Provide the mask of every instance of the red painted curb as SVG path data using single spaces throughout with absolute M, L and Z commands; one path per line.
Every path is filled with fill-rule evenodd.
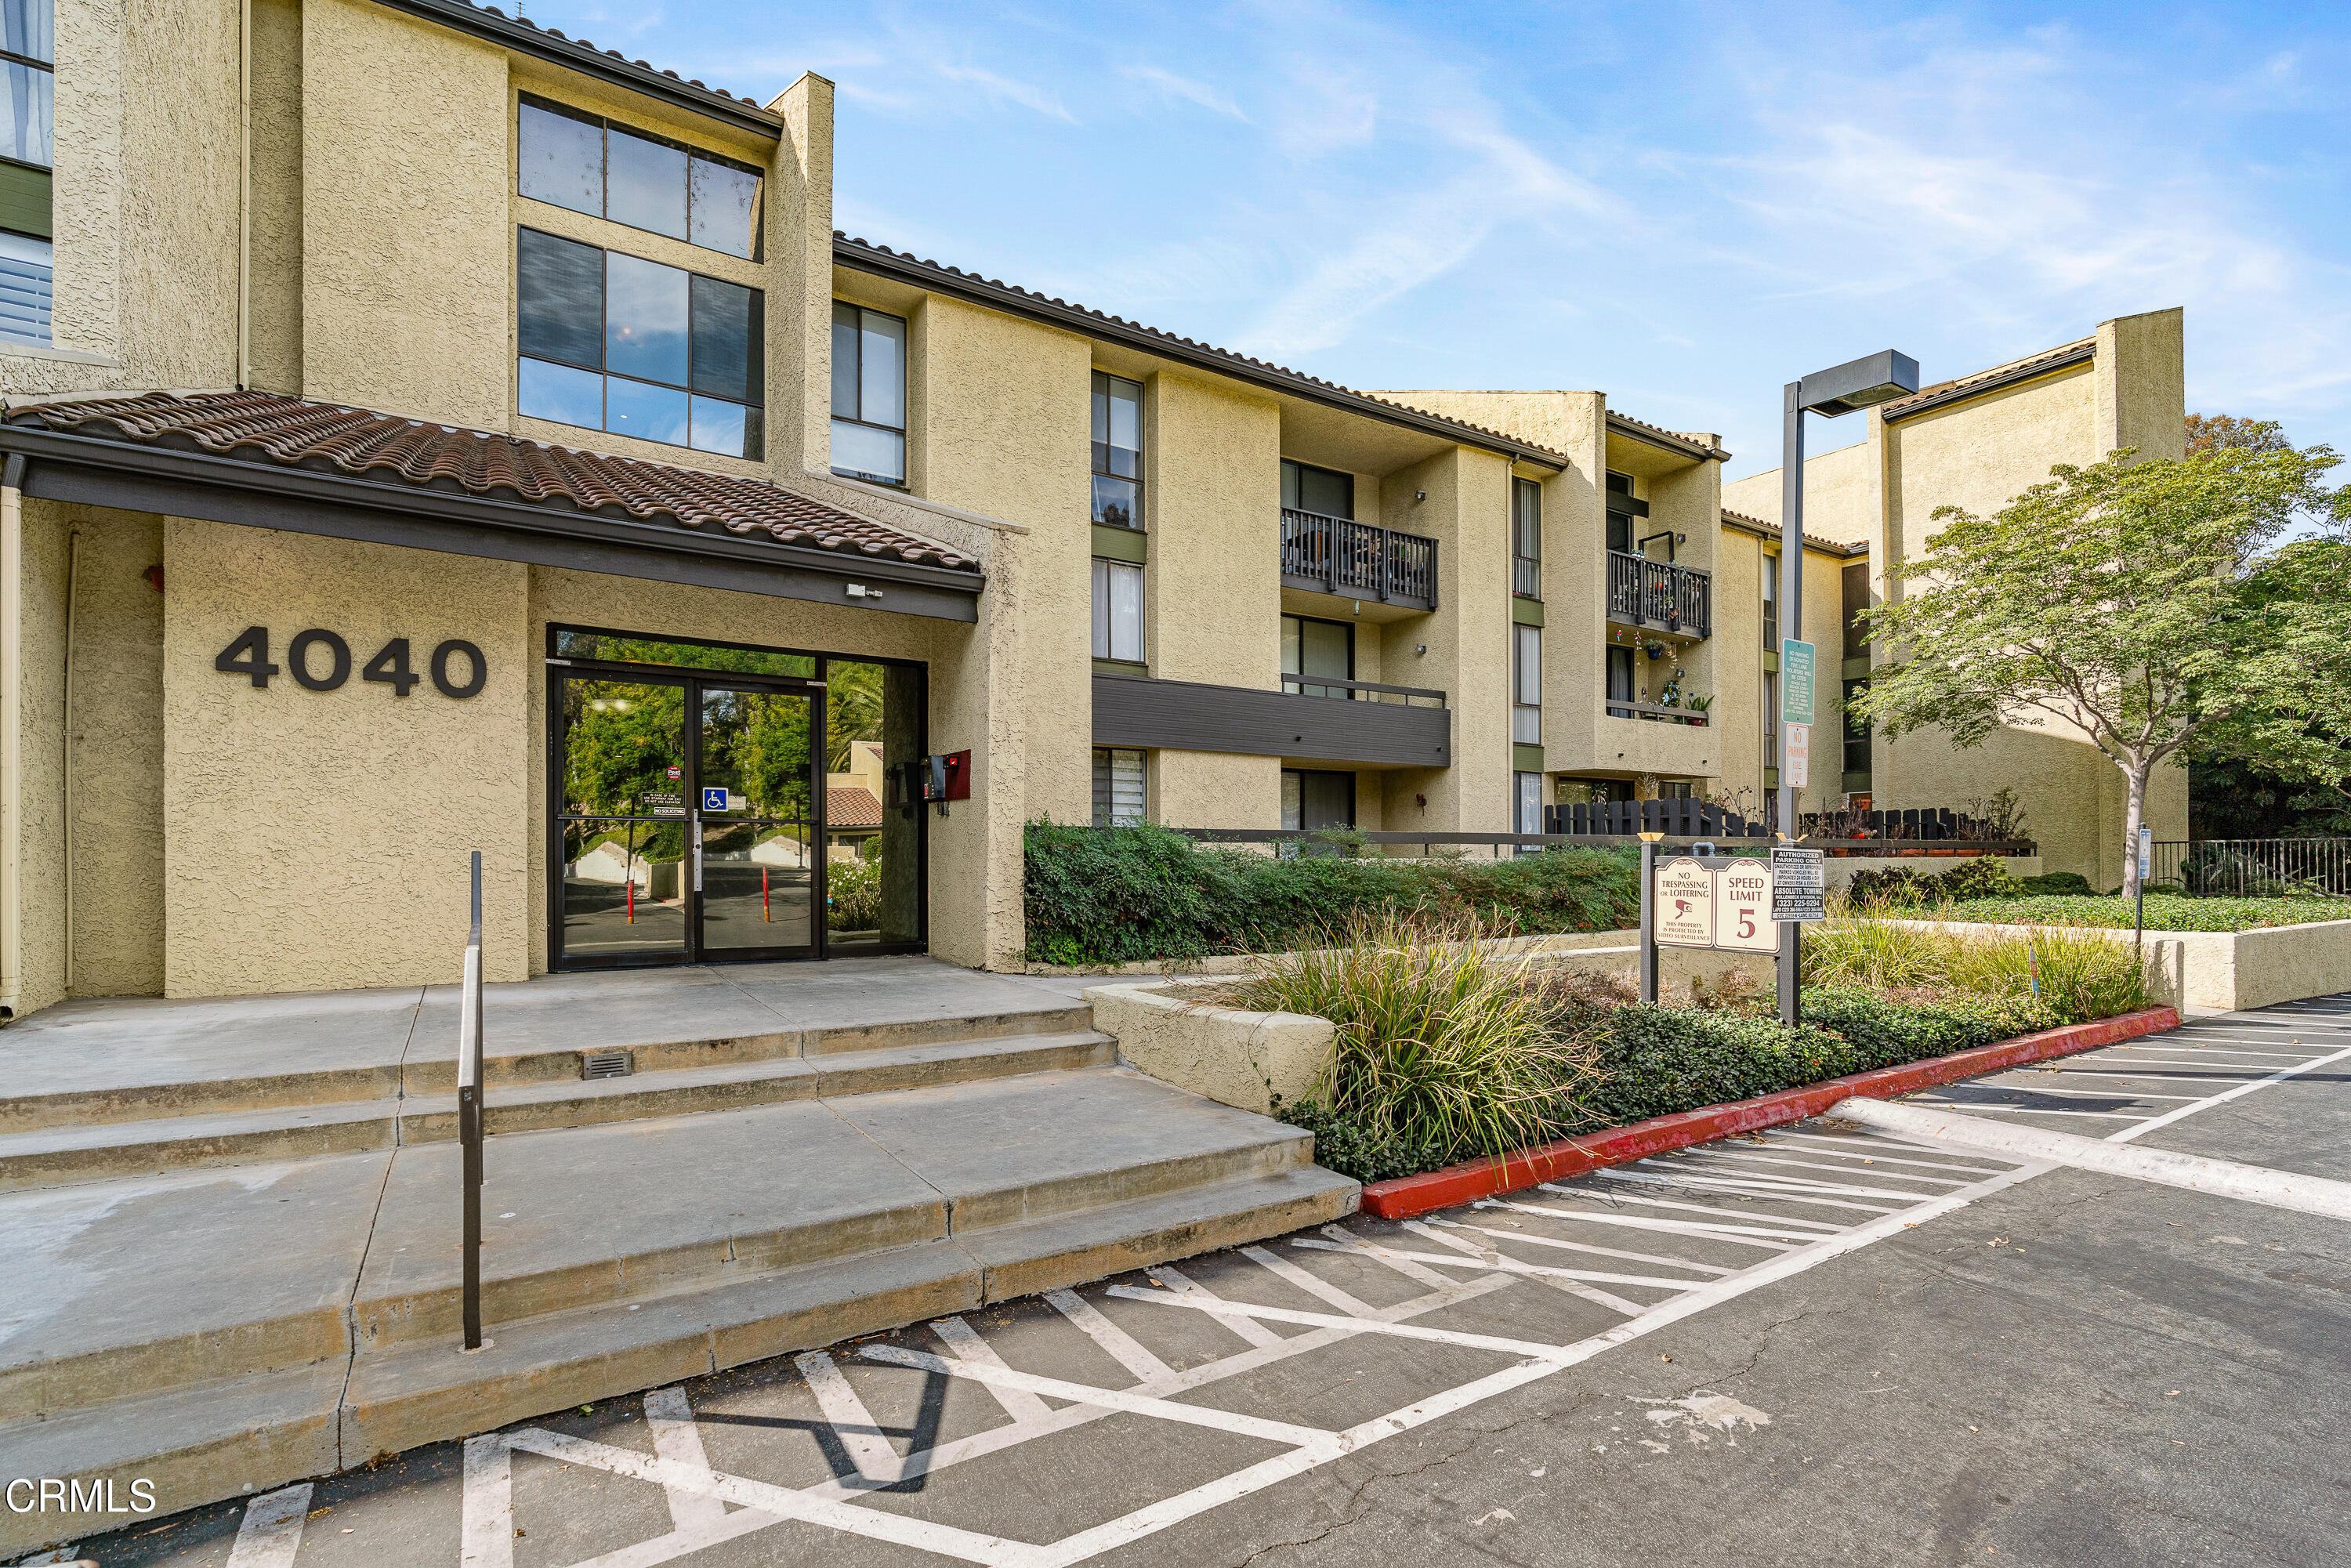
M 1496 1158 L 1480 1159 L 1432 1172 L 1370 1184 L 1362 1188 L 1361 1209 L 1378 1218 L 1404 1218 L 1677 1148 L 1817 1115 L 1848 1096 L 1882 1098 L 2177 1028 L 2181 1021 L 2175 1009 L 2160 1007 L 2031 1034 L 1960 1052 L 1571 1137 Z

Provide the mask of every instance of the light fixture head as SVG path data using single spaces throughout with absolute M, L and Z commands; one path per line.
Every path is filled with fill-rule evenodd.
M 1888 350 L 1802 377 L 1795 394 L 1799 408 L 1832 418 L 1916 392 L 1921 384 L 1917 361 L 1904 353 Z

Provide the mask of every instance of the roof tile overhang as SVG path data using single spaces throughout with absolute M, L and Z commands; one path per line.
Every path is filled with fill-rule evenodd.
M 1782 539 L 1784 534 L 1781 525 L 1722 508 L 1719 517 L 1723 526 L 1773 540 Z M 1849 559 L 1865 557 L 1869 552 L 1867 544 L 1849 544 L 1830 539 L 1806 532 L 1803 537 L 1805 548 L 1811 551 Z
M 1951 403 L 2017 384 L 2094 361 L 2097 340 L 2092 336 L 1974 374 L 1925 388 L 1914 394 L 1881 404 L 1883 420 L 1889 423 Z
M 871 606 L 969 620 L 983 580 L 977 562 L 946 547 L 771 484 L 264 392 L 161 392 L 38 402 L 12 407 L 0 425 L 0 450 L 28 465 L 22 487 L 31 495 L 630 575 L 742 588 L 783 597 L 842 601 L 846 580 L 901 585 L 906 603 Z

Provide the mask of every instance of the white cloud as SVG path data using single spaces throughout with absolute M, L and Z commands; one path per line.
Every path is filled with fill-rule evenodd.
M 1182 77 L 1155 66 L 1121 66 L 1120 75 L 1151 84 L 1165 95 L 1246 122 L 1249 119 L 1229 95 L 1204 83 Z
M 1005 77 L 981 67 L 935 62 L 931 68 L 945 80 L 975 86 L 990 99 L 1013 103 L 1044 116 L 1076 125 L 1078 120 L 1057 98 L 1034 86 Z

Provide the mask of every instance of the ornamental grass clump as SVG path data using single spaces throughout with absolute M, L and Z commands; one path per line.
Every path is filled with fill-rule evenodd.
M 1555 1035 L 1541 992 L 1525 983 L 1526 960 L 1497 955 L 1480 945 L 1491 930 L 1466 917 L 1431 923 L 1386 910 L 1360 917 L 1304 949 L 1271 956 L 1263 973 L 1232 984 L 1217 999 L 1226 1006 L 1320 1016 L 1335 1026 L 1334 1048 L 1312 1092 L 1319 1104 L 1343 1114 L 1373 1138 L 1405 1147 L 1441 1150 L 1450 1158 L 1499 1155 L 1539 1142 L 1582 1117 L 1575 1102 L 1592 1078 L 1594 1052 L 1589 1043 Z
M 2147 1007 L 2147 964 L 2126 938 L 2086 928 L 2032 926 L 1995 933 L 1956 933 L 1924 924 L 1883 918 L 1873 913 L 1847 913 L 1807 927 L 1802 943 L 1803 977 L 1805 985 L 1859 987 L 1879 991 L 1920 988 L 1991 998 L 2031 998 L 2036 990 L 2056 1024 L 2078 1023 Z

